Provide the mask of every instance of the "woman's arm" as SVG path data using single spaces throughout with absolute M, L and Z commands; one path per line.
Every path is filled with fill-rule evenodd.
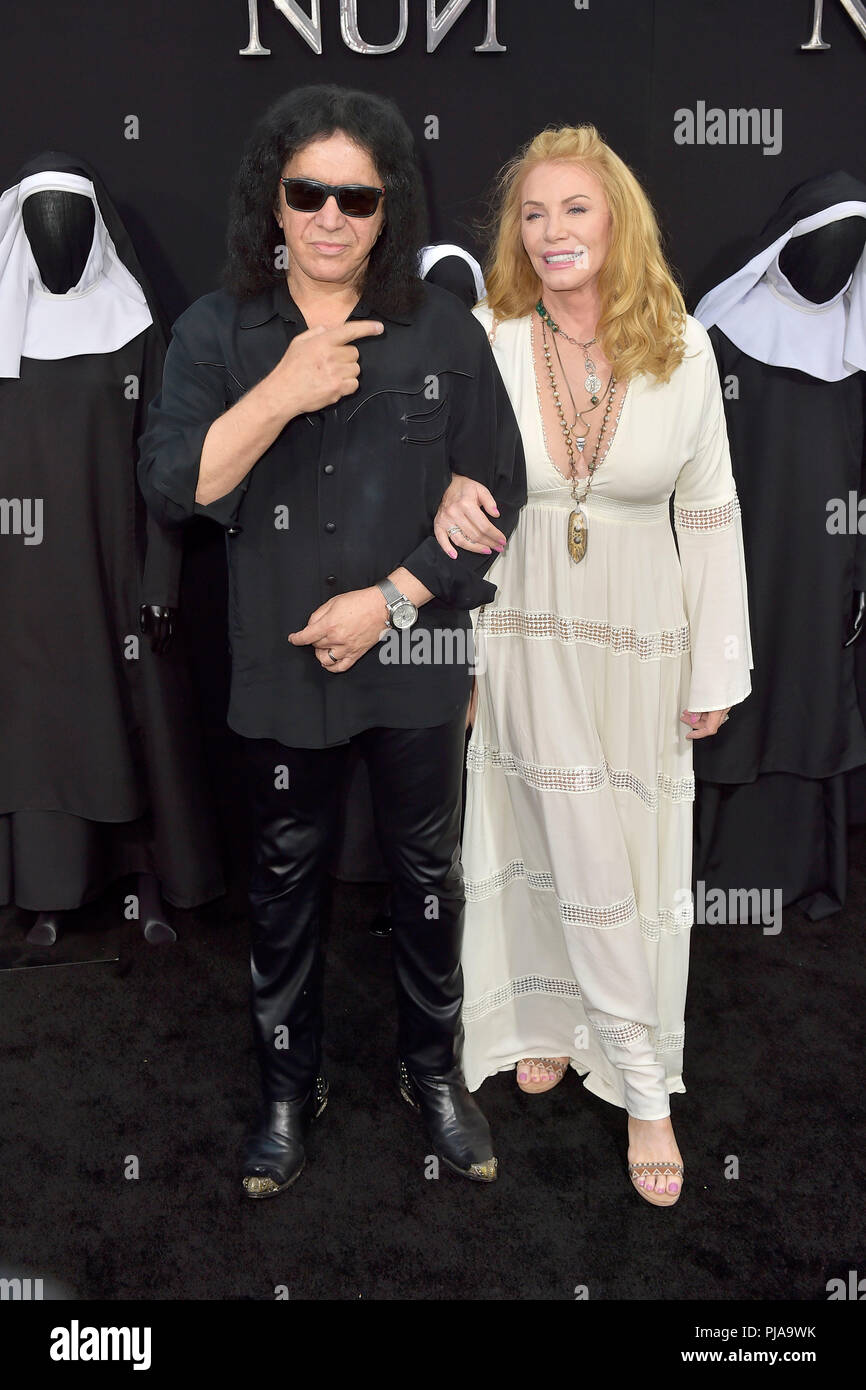
M 480 553 L 490 554 L 494 550 L 502 554 L 508 538 L 489 521 L 489 516 L 499 516 L 499 510 L 488 488 L 471 478 L 458 474 L 452 474 L 452 480 L 442 499 L 434 521 L 434 533 L 441 547 L 450 558 L 456 558 L 455 545 Z M 454 525 L 460 528 L 452 537 L 447 533 Z

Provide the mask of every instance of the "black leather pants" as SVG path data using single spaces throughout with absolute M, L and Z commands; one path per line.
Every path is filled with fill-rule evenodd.
M 354 737 L 368 763 L 378 841 L 392 881 L 392 943 L 397 995 L 399 1053 L 414 1072 L 443 1075 L 461 1060 L 462 1036 L 460 1021 L 463 987 L 460 960 L 464 899 L 459 847 L 466 708 L 449 723 L 425 729 L 370 728 Z M 321 1006 L 322 961 L 319 934 L 320 903 L 349 744 L 319 750 L 290 748 L 272 740 L 245 739 L 254 841 L 250 882 L 252 1022 L 266 1100 L 300 1099 L 308 1092 L 321 1064 L 322 1017 Z

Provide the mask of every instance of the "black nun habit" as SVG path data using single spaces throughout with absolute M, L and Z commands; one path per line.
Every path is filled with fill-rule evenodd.
M 177 632 L 164 650 L 178 601 L 182 533 L 164 531 L 147 514 L 136 484 L 137 441 L 148 402 L 160 390 L 167 328 L 124 228 L 96 171 L 79 158 L 50 150 L 22 167 L 0 199 L 0 725 L 0 901 L 38 911 L 75 909 L 130 872 L 156 876 L 164 897 L 177 907 L 191 908 L 224 893 L 199 745 L 194 698 Z M 157 607 L 150 615 L 154 645 L 139 629 L 140 605 Z
M 695 876 L 708 890 L 781 890 L 783 905 L 796 904 L 814 920 L 836 911 L 845 903 L 850 785 L 847 774 L 866 763 L 866 735 L 855 666 L 866 640 L 858 635 L 858 613 L 866 583 L 866 481 L 864 477 L 864 390 L 866 358 L 866 185 L 840 171 L 808 180 L 789 192 L 740 267 L 701 299 L 694 313 L 709 331 L 721 375 L 734 476 L 741 505 L 755 663 L 750 699 L 737 708 L 716 737 L 696 745 Z

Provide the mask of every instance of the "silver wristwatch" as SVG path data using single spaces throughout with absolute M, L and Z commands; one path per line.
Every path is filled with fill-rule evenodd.
M 407 629 L 414 624 L 418 616 L 417 608 L 397 587 L 391 580 L 386 578 L 378 582 L 377 586 L 384 595 L 388 610 L 388 625 L 398 629 Z

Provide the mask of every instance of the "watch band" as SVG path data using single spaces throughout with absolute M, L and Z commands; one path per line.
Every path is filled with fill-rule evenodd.
M 386 578 L 378 582 L 378 586 L 382 592 L 390 609 L 395 604 L 399 602 L 410 602 L 390 579 Z
M 387 623 L 389 627 L 395 627 L 404 630 L 410 626 L 417 620 L 418 612 L 417 607 L 407 596 L 403 594 L 391 580 L 387 578 L 377 582 L 377 586 L 385 597 L 388 613 Z M 393 619 L 400 611 L 405 618 L 409 612 L 413 615 L 407 621 L 394 623 Z

